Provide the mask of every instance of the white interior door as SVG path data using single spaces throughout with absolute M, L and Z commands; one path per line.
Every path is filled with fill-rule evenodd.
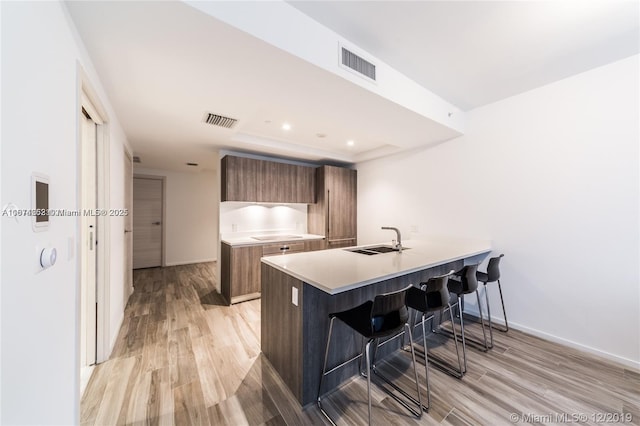
M 126 151 L 124 152 L 125 175 L 124 183 L 125 189 L 125 207 L 129 213 L 124 217 L 125 248 L 124 253 L 125 257 L 124 262 L 125 267 L 124 274 L 124 305 L 125 307 L 133 288 L 133 278 L 132 274 L 133 266 L 133 236 L 132 234 L 133 228 L 133 170 L 132 159 Z
M 133 182 L 133 266 L 134 269 L 162 266 L 162 236 L 163 206 L 163 180 L 156 178 L 134 177 Z
M 96 123 L 90 118 L 83 115 L 83 120 L 81 140 L 81 208 L 83 213 L 81 217 L 81 290 L 81 366 L 85 367 L 96 363 L 96 319 L 97 307 L 96 303 L 97 259 L 96 237 L 97 233 L 97 216 L 89 213 L 97 209 L 97 162 L 96 158 L 97 152 Z

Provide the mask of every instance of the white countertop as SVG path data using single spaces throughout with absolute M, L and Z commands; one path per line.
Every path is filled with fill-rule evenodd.
M 402 243 L 405 250 L 401 253 L 397 252 L 383 253 L 371 256 L 348 251 L 342 248 L 327 250 L 263 257 L 262 262 L 320 289 L 330 294 L 335 294 L 381 281 L 476 255 L 487 254 L 491 251 L 491 242 L 484 240 L 472 240 L 439 238 L 431 240 L 410 240 Z M 364 248 L 380 245 L 391 245 L 388 243 L 359 246 Z
M 222 242 L 232 246 L 263 245 L 287 242 L 292 242 L 310 240 L 320 240 L 325 238 L 325 236 L 313 234 L 304 234 L 284 232 L 280 234 L 256 233 L 256 235 L 248 236 L 227 237 L 227 235 L 221 239 Z M 270 239 L 260 240 L 253 237 L 267 237 Z

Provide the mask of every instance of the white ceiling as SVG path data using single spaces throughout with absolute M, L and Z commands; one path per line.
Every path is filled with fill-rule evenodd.
M 127 136 L 144 167 L 190 171 L 185 162 L 201 163 L 200 169 L 215 169 L 218 149 L 231 149 L 302 159 L 352 162 L 456 137 L 457 132 L 387 100 L 224 23 L 181 2 L 72 2 L 66 4 Z M 601 3 L 578 10 L 569 2 L 301 2 L 294 6 L 455 105 L 469 108 L 509 96 L 638 52 L 638 2 Z M 232 130 L 213 127 L 202 122 L 206 111 L 239 119 Z M 293 126 L 287 133 L 279 127 L 286 121 Z M 355 140 L 355 147 L 345 145 L 348 139 Z
M 557 0 L 553 1 L 288 1 L 294 7 L 387 63 L 431 91 L 464 110 L 487 104 L 638 53 L 640 44 L 639 11 L 640 2 L 632 0 L 592 0 L 576 1 Z

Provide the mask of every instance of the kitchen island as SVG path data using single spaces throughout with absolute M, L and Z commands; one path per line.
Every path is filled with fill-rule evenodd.
M 412 284 L 416 286 L 434 276 L 461 269 L 465 264 L 479 263 L 491 252 L 491 246 L 489 241 L 447 239 L 405 241 L 403 251 L 369 255 L 345 249 L 337 249 L 262 258 L 261 343 L 262 350 L 302 406 L 308 405 L 316 400 L 329 323 L 328 313 L 349 309 L 374 298 L 376 294 L 397 290 Z M 352 330 L 342 324 L 334 326 L 332 350 L 327 361 L 330 368 L 361 352 L 361 340 Z M 358 363 L 352 363 L 326 377 L 323 393 L 335 388 L 358 372 Z M 381 358 L 399 347 L 398 343 L 385 345 L 377 354 Z

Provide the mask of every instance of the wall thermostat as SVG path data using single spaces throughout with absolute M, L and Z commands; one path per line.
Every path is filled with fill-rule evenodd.
M 42 268 L 46 269 L 52 266 L 56 263 L 57 257 L 57 252 L 56 248 L 46 248 L 41 251 L 40 256 L 40 264 Z
M 48 213 L 49 209 L 49 180 L 48 176 L 36 173 L 32 173 L 32 178 L 32 227 L 34 232 L 39 232 L 47 230 L 49 225 L 49 217 Z

